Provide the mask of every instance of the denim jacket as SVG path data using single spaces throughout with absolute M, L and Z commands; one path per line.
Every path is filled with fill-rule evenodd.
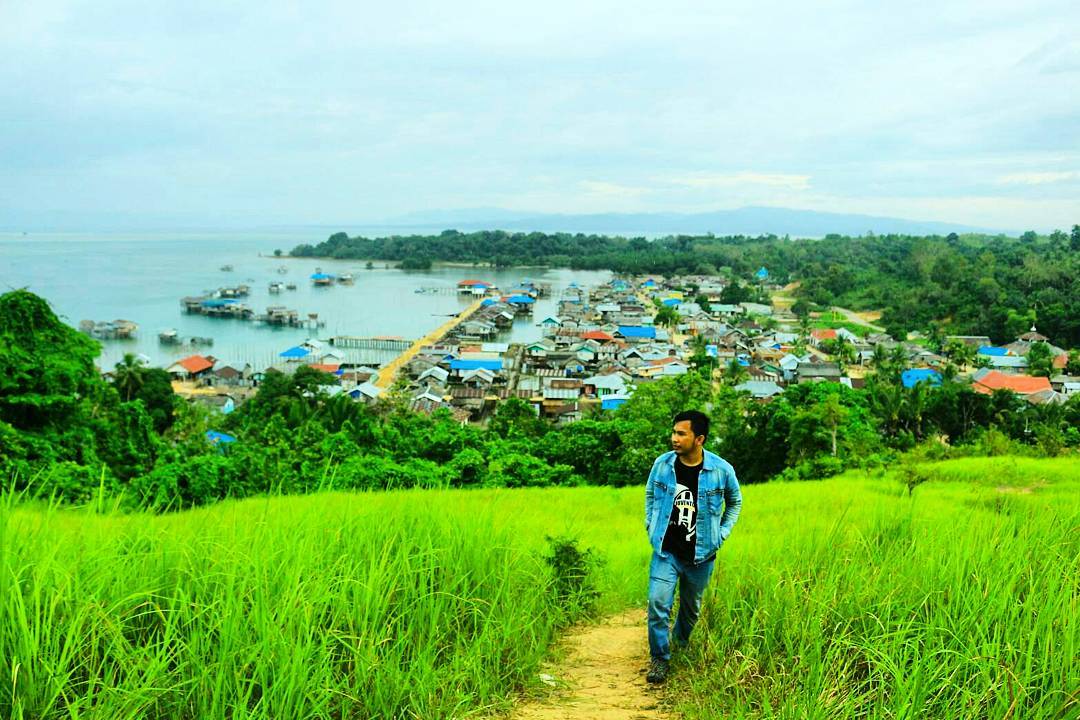
M 732 466 L 714 453 L 704 451 L 703 467 L 698 480 L 698 516 L 696 538 L 695 564 L 712 559 L 730 534 L 740 512 L 742 502 L 740 488 Z M 661 552 L 664 538 L 674 504 L 676 480 L 674 463 L 676 459 L 676 452 L 670 451 L 656 458 L 646 484 L 645 522 L 650 542 L 655 552 Z

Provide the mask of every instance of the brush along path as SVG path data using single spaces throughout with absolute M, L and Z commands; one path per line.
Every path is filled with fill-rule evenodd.
M 606 619 L 597 625 L 577 629 L 562 641 L 565 660 L 547 670 L 562 687 L 550 697 L 522 705 L 511 716 L 512 720 L 662 720 L 669 716 L 661 710 L 657 691 L 648 686 L 645 680 L 648 658 L 644 610 L 634 609 Z

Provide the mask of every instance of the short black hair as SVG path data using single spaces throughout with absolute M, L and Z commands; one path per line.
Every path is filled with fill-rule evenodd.
M 672 422 L 673 425 L 683 421 L 690 421 L 692 431 L 695 437 L 702 436 L 708 437 L 710 425 L 710 418 L 702 412 L 694 410 L 687 410 L 679 413 L 675 416 Z

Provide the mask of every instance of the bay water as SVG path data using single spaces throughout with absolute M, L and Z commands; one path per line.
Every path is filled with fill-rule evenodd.
M 219 359 L 248 363 L 260 370 L 280 361 L 279 353 L 309 338 L 326 339 L 335 335 L 400 337 L 411 340 L 423 336 L 469 305 L 473 298 L 448 292 L 462 279 L 483 279 L 507 290 L 526 280 L 550 284 L 552 294 L 536 302 L 532 316 L 519 318 L 496 342 L 529 342 L 542 336 L 538 322 L 557 312 L 559 295 L 573 283 L 585 287 L 609 281 L 610 272 L 535 268 L 497 269 L 439 264 L 430 271 L 402 271 L 381 260 L 367 270 L 363 260 L 274 257 L 275 249 L 285 253 L 300 243 L 318 243 L 326 236 L 309 232 L 108 233 L 0 233 L 0 293 L 23 287 L 45 298 L 63 321 L 76 328 L 81 321 L 132 320 L 140 326 L 132 340 L 101 340 L 100 368 L 110 370 L 127 352 L 148 355 L 152 365 L 164 367 L 192 353 L 211 354 Z M 316 329 L 271 327 L 255 322 L 187 314 L 180 303 L 181 298 L 241 284 L 250 285 L 251 294 L 239 300 L 261 314 L 272 304 L 298 310 L 302 318 L 315 312 L 326 326 Z M 193 336 L 214 338 L 212 347 L 160 344 L 157 333 L 174 328 L 183 339 Z M 352 273 L 355 284 L 315 287 L 309 277 L 318 269 L 336 275 Z M 393 358 L 393 352 L 350 353 L 348 359 L 379 364 Z M 271 282 L 294 283 L 297 290 L 268 291 Z M 443 292 L 415 292 L 436 287 Z

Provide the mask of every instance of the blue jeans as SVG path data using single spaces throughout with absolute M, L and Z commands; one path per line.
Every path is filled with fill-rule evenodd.
M 699 617 L 702 596 L 711 576 L 715 559 L 696 565 L 685 564 L 670 553 L 658 553 L 654 551 L 650 565 L 648 609 L 648 634 L 651 657 L 670 661 L 671 644 L 669 627 L 677 580 L 680 593 L 680 607 L 674 627 L 674 643 L 679 646 L 685 646 Z

